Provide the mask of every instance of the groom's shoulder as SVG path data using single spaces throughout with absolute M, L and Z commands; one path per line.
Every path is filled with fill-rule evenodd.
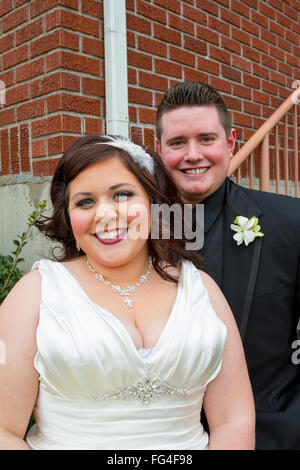
M 277 194 L 269 192 L 254 189 L 246 188 L 235 183 L 231 181 L 232 188 L 237 191 L 241 191 L 249 197 L 253 203 L 254 203 L 265 213 L 272 211 L 272 214 L 285 218 L 300 219 L 300 198 L 294 197 L 287 195 Z

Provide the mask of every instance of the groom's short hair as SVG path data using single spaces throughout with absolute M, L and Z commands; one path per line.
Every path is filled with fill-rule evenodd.
M 180 83 L 179 83 L 172 87 L 167 91 L 158 107 L 156 119 L 156 136 L 159 142 L 161 142 L 162 129 L 161 124 L 163 114 L 169 111 L 177 109 L 181 107 L 190 106 L 197 106 L 212 105 L 216 107 L 222 125 L 228 139 L 231 128 L 231 120 L 225 103 L 217 90 L 207 84 L 201 82 L 185 81 Z

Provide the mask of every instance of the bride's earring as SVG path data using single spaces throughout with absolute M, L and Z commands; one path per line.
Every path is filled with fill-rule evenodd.
M 78 251 L 80 251 L 80 247 L 77 241 L 76 242 L 76 247 Z

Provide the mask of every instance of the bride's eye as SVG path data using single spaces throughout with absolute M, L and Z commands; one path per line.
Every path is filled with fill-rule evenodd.
M 114 194 L 113 199 L 123 202 L 121 201 L 127 201 L 130 197 L 134 195 L 134 193 L 130 191 L 118 191 L 118 192 Z
M 86 208 L 91 207 L 94 202 L 94 200 L 90 198 L 87 198 L 80 200 L 75 203 L 76 206 L 82 208 Z

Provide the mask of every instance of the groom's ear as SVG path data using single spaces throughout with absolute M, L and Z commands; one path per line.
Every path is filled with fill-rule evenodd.
M 232 127 L 227 141 L 228 145 L 229 153 L 230 151 L 230 159 L 231 157 L 232 159 L 235 146 L 236 140 L 236 130 L 233 128 Z
M 156 151 L 161 157 L 161 150 L 159 141 L 157 137 L 155 138 L 156 146 Z

